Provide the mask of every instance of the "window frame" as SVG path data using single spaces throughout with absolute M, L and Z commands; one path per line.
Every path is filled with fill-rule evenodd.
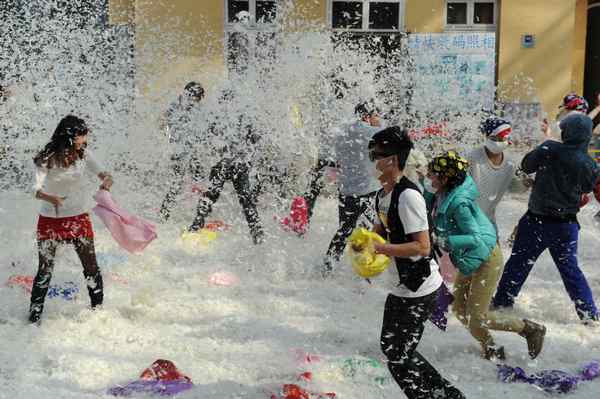
M 250 19 L 249 23 L 246 28 L 249 30 L 264 31 L 262 32 L 271 31 L 275 31 L 277 26 L 276 22 L 274 23 L 258 23 L 256 20 L 256 3 L 262 0 L 241 0 L 244 1 L 248 1 L 249 5 L 249 9 Z M 227 32 L 236 31 L 235 27 L 240 23 L 229 22 L 229 2 L 235 0 L 224 0 L 224 30 Z M 263 0 L 266 1 L 273 1 L 276 3 L 282 3 L 281 0 Z M 274 20 L 277 20 L 278 14 L 277 12 Z
M 468 31 L 491 32 L 496 31 L 498 23 L 499 9 L 499 0 L 446 0 L 443 13 L 444 23 L 444 30 L 448 32 L 457 31 Z M 475 3 L 494 3 L 494 20 L 493 24 L 477 24 L 474 22 L 475 12 Z M 467 3 L 467 24 L 448 24 L 448 5 L 452 3 Z
M 256 12 L 256 2 L 262 0 L 244 0 L 249 2 L 249 8 L 250 20 L 248 24 L 242 29 L 246 31 L 248 42 L 248 46 L 247 50 L 251 57 L 257 55 L 257 47 L 258 35 L 262 33 L 271 33 L 276 34 L 278 29 L 277 26 L 277 22 L 271 23 L 257 23 L 255 14 Z M 229 61 L 231 55 L 229 45 L 229 35 L 235 33 L 242 33 L 239 27 L 240 23 L 233 22 L 229 22 L 229 0 L 224 0 L 224 31 L 223 52 L 225 68 L 229 71 L 231 71 Z M 283 2 L 280 0 L 264 0 L 267 1 L 273 1 L 280 6 Z M 277 14 L 276 13 L 275 22 L 277 18 Z
M 335 32 L 364 32 L 387 33 L 397 33 L 404 32 L 405 26 L 406 4 L 406 0 L 327 0 L 327 27 Z M 333 2 L 359 2 L 363 3 L 362 7 L 362 26 L 360 29 L 354 28 L 333 28 Z M 397 29 L 369 29 L 369 17 L 370 3 L 395 3 L 399 4 L 398 26 Z

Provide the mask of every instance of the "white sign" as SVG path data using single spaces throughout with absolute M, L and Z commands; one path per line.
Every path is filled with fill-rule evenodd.
M 415 75 L 413 105 L 427 111 L 446 109 L 454 111 L 476 111 L 482 108 L 492 108 L 494 103 L 495 85 L 495 76 L 496 42 L 495 33 L 469 32 L 465 33 L 414 34 L 408 35 L 408 47 L 409 53 L 414 63 Z

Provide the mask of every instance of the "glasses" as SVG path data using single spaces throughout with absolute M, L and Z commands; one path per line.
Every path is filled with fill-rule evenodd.
M 390 156 L 390 155 L 384 152 L 381 152 L 372 150 L 370 151 L 369 152 L 369 160 L 372 162 L 386 158 Z

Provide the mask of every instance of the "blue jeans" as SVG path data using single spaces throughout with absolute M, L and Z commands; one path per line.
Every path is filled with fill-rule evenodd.
M 544 251 L 548 249 L 557 267 L 566 289 L 575 306 L 578 316 L 584 320 L 598 317 L 598 311 L 594 301 L 592 293 L 587 281 L 577 262 L 577 252 L 579 229 L 579 224 L 575 221 L 555 222 L 547 222 L 543 218 L 528 213 L 521 218 L 518 228 L 511 256 L 506 264 L 493 301 L 494 307 L 511 307 L 519 293 L 535 262 Z

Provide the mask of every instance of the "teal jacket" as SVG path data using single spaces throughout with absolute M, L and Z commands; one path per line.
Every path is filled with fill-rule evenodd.
M 467 176 L 465 181 L 446 195 L 439 207 L 433 222 L 436 236 L 443 242 L 445 242 L 452 262 L 460 271 L 464 275 L 468 276 L 477 270 L 490 256 L 497 243 L 497 235 L 494 227 L 482 210 L 478 206 L 476 201 L 479 195 L 476 185 L 471 177 Z M 431 210 L 435 199 L 433 194 L 426 192 L 425 196 L 429 210 Z

